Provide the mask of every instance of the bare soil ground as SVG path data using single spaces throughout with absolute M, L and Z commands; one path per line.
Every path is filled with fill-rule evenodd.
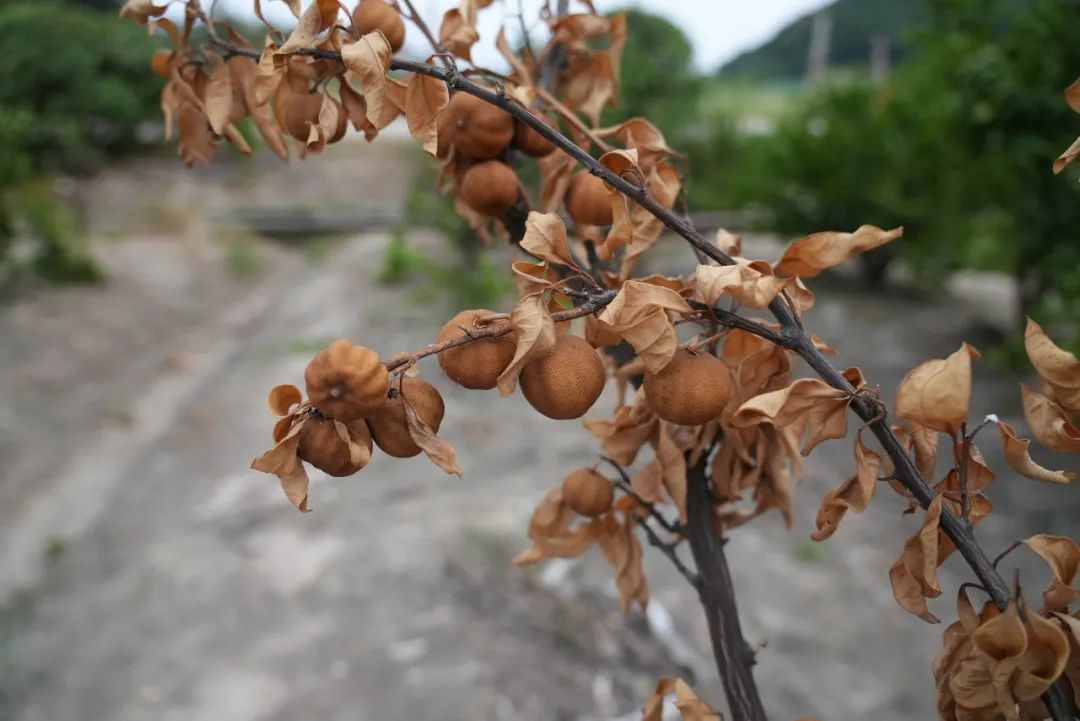
M 313 253 L 254 239 L 223 221 L 235 207 L 398 208 L 411 166 L 394 146 L 357 147 L 348 153 L 282 169 L 264 160 L 190 173 L 160 160 L 115 170 L 86 194 L 109 282 L 103 289 L 36 290 L 0 311 L 0 456 L 0 677 L 0 718 L 15 721 L 282 721 L 300 719 L 631 719 L 658 675 L 683 674 L 719 706 L 723 705 L 695 595 L 663 559 L 650 553 L 647 566 L 655 600 L 647 616 L 619 616 L 608 569 L 595 555 L 524 571 L 510 567 L 533 505 L 572 468 L 594 461 L 597 448 L 577 423 L 541 419 L 521 398 L 461 390 L 444 379 L 433 362 L 423 371 L 447 397 L 445 435 L 457 448 L 467 473 L 462 481 L 444 475 L 424 460 L 378 458 L 360 475 L 347 479 L 314 478 L 312 514 L 299 515 L 286 504 L 274 479 L 247 469 L 251 459 L 268 447 L 272 419 L 263 402 L 270 386 L 299 381 L 310 354 L 333 337 L 346 336 L 387 353 L 424 346 L 454 309 L 449 295 L 418 304 L 413 288 L 377 285 L 387 235 L 360 234 Z M 942 631 L 901 612 L 891 598 L 886 570 L 917 523 L 887 491 L 822 546 L 807 541 L 819 498 L 851 473 L 851 443 L 834 440 L 807 461 L 793 531 L 771 516 L 735 533 L 728 546 L 748 637 L 763 644 L 757 674 L 771 717 L 926 719 L 934 713 L 930 665 Z M 958 303 L 824 288 L 807 323 L 842 352 L 838 363 L 859 366 L 889 397 L 908 368 L 973 336 L 972 313 Z M 991 552 L 1035 530 L 1077 533 L 1076 496 L 1070 489 L 1045 489 L 1002 473 L 991 495 L 1001 511 L 978 529 Z M 1018 416 L 1016 381 L 980 366 L 977 413 Z M 655 269 L 685 269 L 693 257 L 674 242 L 657 253 Z M 950 560 L 939 615 L 951 617 L 951 590 L 967 576 Z M 432 255 L 446 252 L 440 239 L 418 231 L 409 241 Z M 996 445 L 987 435 L 985 453 L 998 468 Z

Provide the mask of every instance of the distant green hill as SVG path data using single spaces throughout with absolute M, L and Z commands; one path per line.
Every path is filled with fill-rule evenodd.
M 909 50 L 907 42 L 910 31 L 927 23 L 928 13 L 922 0 L 837 0 L 828 8 L 833 21 L 829 57 L 829 67 L 863 65 L 868 63 L 870 52 L 870 38 L 875 35 L 883 35 L 889 38 L 891 58 L 894 63 L 903 59 Z M 813 18 L 808 14 L 781 30 L 776 37 L 759 47 L 740 55 L 721 68 L 720 72 L 725 76 L 741 76 L 755 79 L 788 80 L 801 78 L 805 71 Z

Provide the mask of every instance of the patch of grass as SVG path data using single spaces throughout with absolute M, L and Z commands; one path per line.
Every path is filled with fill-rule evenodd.
M 259 276 L 264 271 L 264 263 L 258 251 L 256 242 L 249 238 L 239 237 L 228 240 L 225 255 L 225 262 L 229 273 L 234 277 L 241 280 L 251 280 Z
M 391 241 L 386 247 L 383 257 L 383 264 L 379 277 L 379 282 L 388 285 L 394 285 L 404 283 L 419 273 L 427 270 L 430 264 L 423 254 L 410 247 L 404 239 L 404 233 L 395 233 Z
M 312 262 L 320 262 L 328 256 L 330 252 L 341 245 L 345 238 L 344 236 L 337 235 L 316 236 L 302 244 L 302 251 L 307 259 Z
M 302 354 L 304 355 L 317 353 L 327 348 L 333 339 L 317 339 L 294 339 L 288 343 L 288 352 L 295 354 Z
M 55 536 L 48 539 L 44 549 L 44 558 L 47 565 L 53 565 L 61 560 L 66 554 L 71 547 L 67 539 Z
M 793 553 L 798 560 L 807 563 L 814 563 L 823 561 L 826 556 L 826 549 L 822 544 L 806 540 L 801 540 L 792 544 L 792 549 Z

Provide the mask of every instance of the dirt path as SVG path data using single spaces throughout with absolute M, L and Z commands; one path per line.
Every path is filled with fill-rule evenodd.
M 449 408 L 444 434 L 457 448 L 467 472 L 464 481 L 445 476 L 424 460 L 376 459 L 360 476 L 341 480 L 316 477 L 309 516 L 290 510 L 273 480 L 246 468 L 270 440 L 264 393 L 278 382 L 298 382 L 313 348 L 342 335 L 389 353 L 423 346 L 452 311 L 445 297 L 424 305 L 410 300 L 411 290 L 374 284 L 387 237 L 373 233 L 349 239 L 320 260 L 258 244 L 267 273 L 241 282 L 222 270 L 222 249 L 212 244 L 116 244 L 113 267 L 130 269 L 105 290 L 42 294 L 3 312 L 2 391 L 15 401 L 3 426 L 5 475 L 0 483 L 0 590 L 9 603 L 0 621 L 0 718 L 20 721 L 387 719 L 630 719 L 658 675 L 678 673 L 695 679 L 707 697 L 721 701 L 695 596 L 663 560 L 650 554 L 647 565 L 655 599 L 648 618 L 618 616 L 607 568 L 594 555 L 524 573 L 509 567 L 533 504 L 570 469 L 593 461 L 596 448 L 576 423 L 543 420 L 520 398 L 464 391 L 446 382 L 432 362 L 424 374 L 442 388 Z M 771 517 L 735 533 L 729 547 L 748 637 L 765 642 L 757 674 L 772 717 L 926 719 L 934 709 L 929 665 L 941 632 L 897 610 L 885 572 L 916 523 L 887 492 L 822 547 L 806 541 L 820 496 L 851 473 L 850 443 L 829 443 L 807 463 L 796 530 Z M 898 297 L 871 298 L 826 292 L 808 322 L 890 395 L 904 372 L 924 357 L 951 351 L 970 330 L 966 312 Z M 1076 533 L 1075 514 L 1062 513 L 1062 493 L 1003 477 L 993 491 L 998 506 L 1016 509 L 986 522 L 979 532 L 992 549 L 1033 528 Z M 1015 384 L 985 372 L 982 411 L 1016 415 Z M 398 195 L 402 184 L 370 164 L 364 172 L 363 193 Z M 952 590 L 962 569 L 950 561 L 943 582 Z M 439 240 L 420 234 L 412 242 L 439 253 Z M 208 235 L 197 224 L 184 231 L 189 239 Z M 215 190 L 195 187 L 184 201 Z M 951 603 L 945 598 L 936 606 L 947 618 Z

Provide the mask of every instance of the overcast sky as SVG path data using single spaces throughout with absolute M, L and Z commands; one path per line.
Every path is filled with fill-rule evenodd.
M 829 0 L 679 0 L 594 0 L 598 11 L 602 13 L 631 5 L 666 16 L 686 33 L 695 47 L 696 63 L 700 70 L 711 71 L 730 58 L 767 40 L 792 20 L 827 4 Z M 480 13 L 481 50 L 474 55 L 477 63 L 494 68 L 501 65 L 490 44 L 500 24 L 511 20 L 516 28 L 517 0 L 500 0 Z M 458 4 L 453 0 L 414 0 L 415 5 L 428 22 L 437 28 L 442 12 Z M 263 0 L 267 18 L 285 28 L 290 24 L 291 16 L 280 1 Z M 219 0 L 219 9 L 231 13 L 250 11 L 252 0 Z M 419 56 L 425 51 L 424 45 L 411 33 L 405 49 Z M 539 0 L 522 0 L 528 17 L 535 18 Z

